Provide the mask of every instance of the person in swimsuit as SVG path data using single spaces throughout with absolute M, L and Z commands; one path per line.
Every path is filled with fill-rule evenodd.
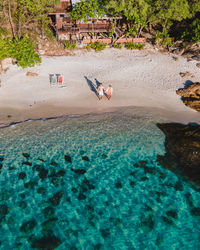
M 98 91 L 99 99 L 100 101 L 103 97 L 105 89 L 102 83 L 101 82 L 97 90 Z
M 112 85 L 109 85 L 109 86 L 106 90 L 108 100 L 110 100 L 112 95 L 113 91 Z

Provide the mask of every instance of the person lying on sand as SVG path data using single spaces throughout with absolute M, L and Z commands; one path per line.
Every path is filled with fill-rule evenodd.
M 106 90 L 108 100 L 110 100 L 112 95 L 113 91 L 112 85 L 109 85 L 109 86 Z
M 99 100 L 102 100 L 104 93 L 105 89 L 102 83 L 100 83 L 100 85 L 98 87 L 97 91 L 99 96 Z

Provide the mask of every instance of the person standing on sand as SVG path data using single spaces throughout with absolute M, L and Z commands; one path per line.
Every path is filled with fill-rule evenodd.
M 100 85 L 98 87 L 97 91 L 99 96 L 99 100 L 102 100 L 104 93 L 105 89 L 102 83 L 100 83 Z
M 110 100 L 112 95 L 113 91 L 112 85 L 109 85 L 109 86 L 106 90 L 108 100 Z

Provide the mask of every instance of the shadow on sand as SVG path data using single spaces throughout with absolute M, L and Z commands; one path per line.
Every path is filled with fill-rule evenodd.
M 96 83 L 96 85 L 89 79 L 85 76 L 84 75 L 85 80 L 86 80 L 88 85 L 92 92 L 93 91 L 95 93 L 99 100 L 99 95 L 97 89 L 100 83 L 97 79 L 95 79 Z

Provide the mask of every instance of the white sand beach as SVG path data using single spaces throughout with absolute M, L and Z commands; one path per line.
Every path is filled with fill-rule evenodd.
M 185 106 L 176 92 L 177 88 L 182 88 L 191 81 L 200 81 L 200 70 L 196 66 L 196 61 L 188 61 L 184 58 L 179 56 L 174 60 L 173 55 L 168 53 L 162 54 L 154 49 L 146 49 L 142 51 L 135 50 L 131 51 L 124 49 L 121 50 L 109 48 L 101 52 L 78 50 L 72 56 L 58 57 L 42 57 L 42 64 L 33 68 L 22 69 L 14 65 L 3 75 L 0 91 L 0 124 L 28 119 L 43 118 L 68 114 L 73 114 L 109 111 L 119 107 L 134 106 L 150 108 L 155 108 L 170 121 L 187 122 L 200 122 L 200 114 L 197 112 Z M 100 102 L 95 93 L 91 88 L 91 84 L 95 86 L 98 82 L 102 82 L 105 88 L 111 83 L 114 91 L 110 101 L 105 97 Z M 49 74 L 59 73 L 63 75 L 65 80 L 65 86 L 50 86 Z M 188 78 L 182 78 L 179 73 L 188 71 L 195 76 Z M 26 76 L 27 70 L 39 74 L 35 77 Z

